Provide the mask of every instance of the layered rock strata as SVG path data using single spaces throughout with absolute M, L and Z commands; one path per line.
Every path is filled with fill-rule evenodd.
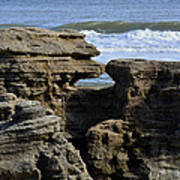
M 163 62 L 139 60 L 129 60 L 128 59 L 111 61 L 106 68 L 107 72 L 113 79 L 116 83 L 113 89 L 116 103 L 115 109 L 118 114 L 119 118 L 108 120 L 108 119 L 89 129 L 87 135 L 87 153 L 85 157 L 94 179 L 110 179 L 115 180 L 119 179 L 162 180 L 167 180 L 172 179 L 176 180 L 180 179 L 180 169 L 179 165 L 180 149 L 179 139 L 180 135 L 180 92 L 179 88 L 180 80 L 180 62 Z
M 75 31 L 54 32 L 49 30 L 27 27 L 29 28 L 12 28 L 0 30 L 0 93 L 8 92 L 13 93 L 22 98 L 34 100 L 39 100 L 45 107 L 53 110 L 57 114 L 62 114 L 62 102 L 64 97 L 65 91 L 72 91 L 74 83 L 80 79 L 97 77 L 104 72 L 104 66 L 101 64 L 89 59 L 99 54 L 99 52 L 93 45 L 89 44 L 84 40 L 85 36 Z
M 18 98 L 13 94 L 8 93 L 0 95 L 0 180 L 41 180 L 39 179 L 47 180 L 75 180 L 73 179 L 91 180 L 91 178 L 87 172 L 86 167 L 81 158 L 78 151 L 74 148 L 72 144 L 68 142 L 62 134 L 61 123 L 62 122 L 61 118 L 53 115 L 45 115 L 48 114 L 38 101 L 26 101 Z
M 112 61 L 106 66 L 106 70 L 116 83 L 113 87 L 100 89 L 96 88 L 78 88 L 73 86 L 78 79 L 97 77 L 104 72 L 104 66 L 91 60 L 90 58 L 99 54 L 95 47 L 85 42 L 84 36 L 75 31 L 56 32 L 35 28 L 12 28 L 0 30 L 0 179 L 4 180 L 39 179 L 51 180 L 60 179 L 64 180 L 79 179 L 85 180 L 91 179 L 81 158 L 86 162 L 89 171 L 95 180 L 168 180 L 180 180 L 180 146 L 179 142 L 180 136 L 180 63 L 122 59 Z M 64 136 L 67 131 L 71 134 L 67 140 Z M 81 154 L 75 149 L 73 144 L 81 150 Z M 58 114 L 58 117 L 53 114 Z

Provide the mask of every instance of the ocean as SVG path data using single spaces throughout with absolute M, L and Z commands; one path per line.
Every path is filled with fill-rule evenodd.
M 37 0 L 0 0 L 0 28 L 3 28 L 15 26 L 34 26 L 58 31 L 64 28 L 73 28 L 85 34 L 86 34 L 86 40 L 96 46 L 101 51 L 101 55 L 94 58 L 97 61 L 106 64 L 112 59 L 121 58 L 142 58 L 150 60 L 159 60 L 180 61 L 180 5 L 179 0 L 92 0 Z M 90 86 L 99 85 L 108 85 L 113 83 L 109 76 L 107 74 L 103 74 L 99 79 L 85 80 L 78 82 L 78 85 L 86 85 Z

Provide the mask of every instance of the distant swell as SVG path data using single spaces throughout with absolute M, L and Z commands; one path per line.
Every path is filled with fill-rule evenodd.
M 110 34 L 113 33 L 123 33 L 135 30 L 144 30 L 146 29 L 164 31 L 180 31 L 180 22 L 163 22 L 153 23 L 147 22 L 143 23 L 139 22 L 131 22 L 111 21 L 88 21 L 90 22 L 86 22 L 67 24 L 63 25 L 52 28 L 49 28 L 56 31 L 58 31 L 68 28 L 73 29 L 80 30 L 78 31 L 87 30 L 93 30 L 100 33 Z M 26 27 L 29 25 L 23 24 L 0 24 L 0 29 L 12 27 Z
M 180 22 L 165 22 L 151 23 L 147 22 L 147 23 L 134 22 L 130 22 L 112 21 L 88 21 L 90 22 L 75 23 L 59 26 L 52 29 L 57 31 L 60 30 L 67 28 L 70 28 L 78 30 L 93 30 L 97 32 L 104 33 L 108 33 L 106 34 L 113 33 L 122 33 L 134 30 L 142 29 L 141 30 L 147 29 L 163 31 L 180 31 Z

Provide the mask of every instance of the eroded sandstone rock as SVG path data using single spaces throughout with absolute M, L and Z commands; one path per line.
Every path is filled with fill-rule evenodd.
M 59 117 L 52 115 L 46 115 L 46 110 L 42 107 L 38 101 L 26 101 L 22 99 L 18 99 L 14 94 L 6 94 L 0 95 L 0 107 L 1 111 L 0 122 L 0 179 L 3 180 L 58 180 L 75 180 L 73 179 L 91 180 L 91 178 L 88 174 L 85 165 L 82 160 L 78 151 L 74 147 L 63 135 L 63 129 L 61 117 Z
M 30 55 L 36 55 L 57 56 L 71 56 L 77 58 L 87 58 L 98 55 L 99 53 L 94 46 L 89 44 L 84 41 L 84 35 L 77 32 L 56 32 L 44 29 L 41 29 L 33 27 L 29 27 L 25 28 L 14 28 L 4 29 L 0 30 L 0 50 L 1 50 L 0 54 L 4 54 L 9 53 L 23 55 L 29 54 Z
M 95 47 L 85 42 L 83 35 L 73 31 L 56 32 L 34 28 L 11 28 L 0 31 L 0 179 L 20 180 L 57 179 L 80 179 L 85 180 L 91 179 L 81 158 L 79 153 L 64 136 L 66 130 L 72 134 L 69 139 L 81 149 L 81 154 L 87 163 L 88 168 L 94 179 L 101 180 L 116 180 L 120 179 L 131 180 L 167 180 L 171 179 L 176 180 L 180 179 L 180 170 L 179 166 L 180 146 L 179 142 L 180 136 L 180 62 L 163 62 L 139 60 L 118 60 L 112 61 L 107 65 L 106 70 L 116 83 L 113 87 L 105 89 L 97 89 L 77 88 L 73 86 L 76 81 L 83 78 L 98 77 L 104 70 L 104 66 L 89 59 L 99 54 Z M 67 122 L 62 121 L 63 109 L 66 109 Z M 85 147 L 85 133 L 87 146 Z M 64 102 L 67 97 L 66 105 Z M 53 114 L 57 113 L 58 117 Z
M 88 154 L 86 157 L 91 172 L 95 179 L 110 179 L 114 180 L 121 179 L 159 180 L 180 179 L 180 169 L 179 165 L 180 147 L 179 141 L 180 133 L 180 92 L 179 88 L 180 80 L 180 62 L 163 62 L 153 61 L 120 59 L 112 61 L 106 67 L 107 72 L 116 82 L 114 89 L 114 96 L 116 103 L 115 110 L 118 114 L 119 118 L 112 120 L 107 120 L 89 129 L 87 136 L 87 148 Z
M 128 122 L 121 120 L 109 120 L 101 123 L 89 129 L 87 136 L 87 140 L 88 144 L 87 148 L 88 156 L 86 160 L 88 161 L 90 171 L 94 175 L 94 179 L 105 179 L 103 180 L 112 179 L 119 179 L 128 178 L 135 179 L 138 177 L 132 173 L 130 167 L 130 163 L 138 163 L 133 161 L 131 154 L 136 151 L 136 148 L 133 149 L 133 145 L 135 141 L 133 136 L 132 125 Z M 138 169 L 135 170 L 138 171 Z
M 92 45 L 87 43 L 84 39 L 85 36 L 77 32 L 71 31 L 55 32 L 37 28 L 29 27 L 27 28 L 12 28 L 0 30 L 0 93 L 10 92 L 15 94 L 19 97 L 26 98 L 24 99 L 38 100 L 47 108 L 52 109 L 57 114 L 62 114 L 62 103 L 65 92 L 73 90 L 74 83 L 80 79 L 87 78 L 96 78 L 104 72 L 104 67 L 103 65 L 92 60 L 90 58 L 99 54 L 99 51 Z

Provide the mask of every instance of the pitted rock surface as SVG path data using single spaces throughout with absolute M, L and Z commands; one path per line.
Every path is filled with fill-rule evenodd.
M 0 95 L 0 107 L 1 111 L 0 122 L 0 180 L 26 180 L 30 179 L 37 180 L 51 180 L 60 179 L 64 180 L 71 179 L 82 179 L 91 180 L 91 178 L 88 174 L 85 165 L 82 160 L 78 151 L 74 147 L 63 135 L 64 130 L 61 124 L 62 122 L 61 118 L 53 115 L 46 115 L 46 110 L 42 107 L 38 101 L 26 101 L 22 99 L 18 99 L 15 95 L 9 93 Z
M 80 79 L 89 78 L 96 78 L 104 72 L 104 65 L 96 62 L 90 59 L 91 57 L 99 55 L 99 51 L 95 47 L 84 40 L 84 35 L 77 32 L 71 31 L 55 32 L 48 30 L 30 27 L 26 28 L 12 28 L 0 30 L 0 93 L 4 93 L 6 92 L 15 94 L 19 97 L 27 99 L 40 101 L 45 107 L 53 110 L 57 114 L 63 114 L 63 107 L 62 103 L 67 92 L 74 90 L 74 83 Z
M 180 132 L 180 91 L 179 87 L 180 83 L 180 62 L 164 62 L 140 60 L 121 59 L 111 61 L 106 68 L 107 73 L 112 77 L 115 82 L 114 89 L 114 102 L 116 102 L 115 111 L 119 117 L 117 117 L 113 120 L 108 121 L 108 119 L 101 123 L 89 129 L 87 135 L 87 148 L 88 154 L 86 158 L 94 178 L 113 180 L 119 179 L 162 180 L 167 180 L 171 179 L 180 180 L 180 163 L 179 159 L 180 153 L 180 146 L 179 142 Z
M 4 29 L 0 30 L 0 54 L 8 53 L 9 52 L 13 54 L 17 54 L 24 55 L 28 54 L 31 55 L 36 55 L 57 56 L 62 56 L 85 57 L 89 57 L 98 55 L 99 53 L 94 46 L 85 42 L 84 39 L 84 35 L 77 32 L 56 32 L 44 29 L 34 28 L 36 27 L 29 27 L 25 28 L 14 28 Z

